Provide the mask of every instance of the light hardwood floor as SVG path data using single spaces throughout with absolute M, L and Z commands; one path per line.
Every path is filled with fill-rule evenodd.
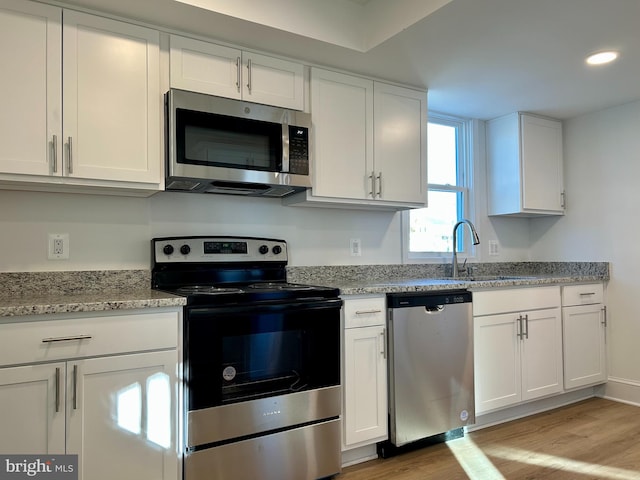
M 459 479 L 484 480 L 516 479 L 531 480 L 565 479 L 634 480 L 640 479 L 640 408 L 599 398 L 593 398 L 572 405 L 471 433 L 462 438 L 389 458 L 375 460 L 345 468 L 334 480 L 413 480 L 436 479 L 450 480 Z

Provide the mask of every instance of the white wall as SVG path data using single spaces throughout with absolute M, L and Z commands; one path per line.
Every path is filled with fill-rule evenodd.
M 640 250 L 636 247 L 640 234 L 640 219 L 638 212 L 640 201 L 640 101 L 572 119 L 564 123 L 565 161 L 565 178 L 567 198 L 567 208 L 565 217 L 531 220 L 531 257 L 537 260 L 575 260 L 610 261 L 611 275 L 607 295 L 609 326 L 608 348 L 610 355 L 609 375 L 615 380 L 640 390 L 640 320 L 635 299 L 640 293 Z M 640 401 L 640 392 L 636 392 L 636 401 Z
M 93 195 L 6 191 L 0 191 L 0 272 L 120 269 L 148 269 L 150 264 L 150 239 L 156 236 L 183 235 L 248 235 L 281 238 L 290 242 L 290 265 L 375 264 L 401 264 L 400 216 L 393 213 L 282 206 L 278 199 L 261 199 L 162 192 L 150 198 L 134 198 Z M 47 237 L 48 233 L 68 233 L 70 237 L 70 260 L 47 260 Z M 350 257 L 349 244 L 350 238 L 361 238 L 362 257 Z

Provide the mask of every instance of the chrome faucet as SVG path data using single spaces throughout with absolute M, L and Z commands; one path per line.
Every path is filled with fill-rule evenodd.
M 470 230 L 472 237 L 472 242 L 474 246 L 480 243 L 479 237 L 475 228 L 471 221 L 464 219 L 460 220 L 462 221 L 457 222 L 453 228 L 453 245 L 452 268 L 452 278 L 457 278 L 459 273 L 456 248 L 457 244 L 457 228 L 462 224 L 467 224 Z

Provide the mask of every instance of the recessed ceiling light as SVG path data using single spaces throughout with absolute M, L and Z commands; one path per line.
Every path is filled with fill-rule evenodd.
M 615 60 L 619 56 L 618 52 L 614 51 L 602 51 L 590 55 L 586 58 L 586 62 L 591 65 L 599 65 L 609 63 Z

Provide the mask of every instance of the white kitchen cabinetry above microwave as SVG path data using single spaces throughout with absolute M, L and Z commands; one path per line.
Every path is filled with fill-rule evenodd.
M 0 86 L 7 94 L 0 115 L 0 137 L 3 147 L 0 153 L 0 182 L 6 185 L 27 185 L 33 189 L 62 189 L 61 184 L 76 190 L 83 187 L 110 187 L 123 191 L 152 193 L 161 187 L 161 97 L 159 89 L 159 32 L 148 28 L 22 0 L 0 0 L 0 62 L 4 66 Z
M 563 181 L 562 125 L 560 121 L 517 112 L 487 122 L 486 128 L 488 184 L 488 215 L 530 216 L 543 215 L 563 215 L 565 201 Z
M 427 100 L 426 92 L 390 85 L 365 78 L 312 67 L 310 83 L 313 145 L 313 164 L 312 189 L 283 199 L 284 204 L 297 204 L 395 210 L 424 207 L 426 200 L 426 146 Z
M 302 64 L 184 37 L 170 35 L 170 86 L 174 88 L 209 94 L 298 110 L 304 110 L 304 68 Z
M 0 451 L 5 454 L 78 454 L 79 480 L 143 479 L 174 480 L 180 475 L 177 454 L 178 411 L 177 383 L 179 311 L 166 309 L 155 312 L 89 316 L 73 315 L 49 320 L 46 315 L 36 320 L 0 325 L 0 350 L 4 353 L 0 362 L 0 421 L 4 434 L 0 436 Z

